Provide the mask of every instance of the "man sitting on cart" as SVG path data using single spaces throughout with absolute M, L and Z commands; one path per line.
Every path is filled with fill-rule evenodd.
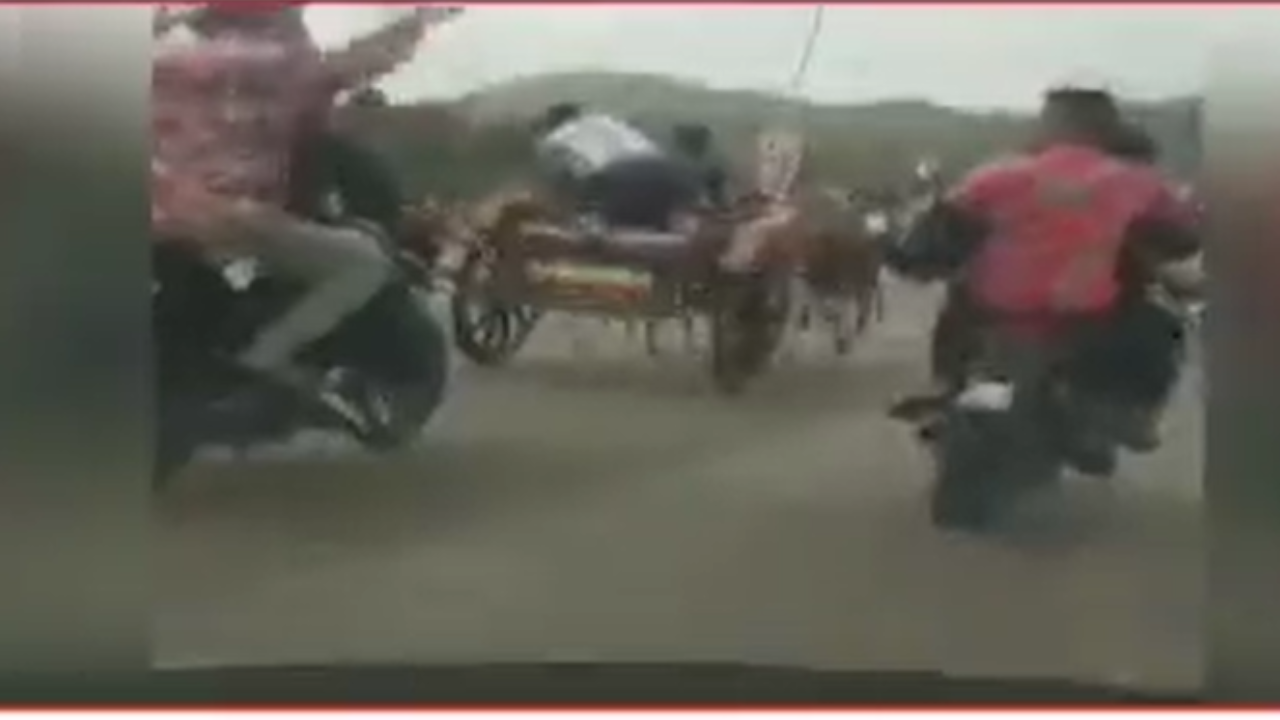
M 578 215 L 588 218 L 605 227 L 621 227 L 665 232 L 672 230 L 676 216 L 700 204 L 701 194 L 698 180 L 685 163 L 668 155 L 659 144 L 628 123 L 601 112 L 587 112 L 575 103 L 560 103 L 549 108 L 537 124 L 537 167 L 556 199 Z
M 689 171 L 697 182 L 702 202 L 709 207 L 719 209 L 727 208 L 730 203 L 730 177 L 725 161 L 717 149 L 714 133 L 708 126 L 701 124 L 679 124 L 674 127 L 672 133 L 672 144 L 678 159 L 687 164 Z

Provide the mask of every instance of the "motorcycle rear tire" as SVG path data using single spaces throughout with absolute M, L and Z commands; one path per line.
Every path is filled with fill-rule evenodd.
M 990 428 L 982 427 L 982 418 L 976 418 L 955 412 L 935 439 L 936 475 L 930 494 L 930 513 L 932 522 L 937 528 L 980 532 L 990 529 L 997 518 L 1000 503 L 998 494 L 999 450 L 995 445 Z

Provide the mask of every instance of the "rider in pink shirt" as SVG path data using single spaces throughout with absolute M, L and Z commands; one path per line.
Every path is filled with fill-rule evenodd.
M 207 7 L 187 20 L 196 35 L 184 40 L 158 36 L 153 57 L 152 119 L 152 212 L 154 235 L 159 242 L 180 241 L 215 257 L 252 255 L 276 274 L 293 279 L 308 288 L 291 308 L 262 330 L 237 359 L 248 369 L 301 389 L 314 391 L 336 404 L 311 373 L 293 364 L 296 352 L 325 335 L 374 296 L 388 279 L 392 264 L 368 230 L 323 225 L 283 212 L 289 189 L 289 170 L 299 134 L 307 131 L 338 91 L 365 85 L 411 58 L 424 33 L 429 16 L 423 8 L 334 53 L 321 53 L 307 37 L 297 5 L 225 4 Z

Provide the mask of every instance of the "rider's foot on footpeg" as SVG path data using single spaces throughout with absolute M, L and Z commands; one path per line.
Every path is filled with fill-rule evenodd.
M 370 432 L 370 426 L 362 405 L 354 398 L 351 385 L 343 375 L 333 374 L 323 379 L 316 390 L 315 396 L 325 409 L 333 413 L 345 424 L 358 434 L 363 435 Z
M 317 393 L 318 400 L 328 411 L 332 413 L 361 441 L 372 447 L 395 447 L 400 430 L 392 424 L 385 423 L 366 395 L 359 379 L 347 373 L 335 373 L 326 378 L 322 387 Z

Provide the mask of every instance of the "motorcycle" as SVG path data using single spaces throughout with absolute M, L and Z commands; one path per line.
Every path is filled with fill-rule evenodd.
M 1008 324 L 986 330 L 979 351 L 960 388 L 940 405 L 936 413 L 919 424 L 919 437 L 929 445 L 935 459 L 935 477 L 930 496 L 930 513 L 935 526 L 982 530 L 991 527 L 1025 491 L 1057 482 L 1068 468 L 1090 475 L 1106 476 L 1114 472 L 1118 438 L 1106 432 L 1106 405 L 1082 392 L 1073 382 L 1064 360 L 1069 342 L 1060 328 Z
M 1084 389 L 1081 379 L 1091 377 L 1081 364 L 1080 337 L 1073 328 L 1045 321 L 1027 322 L 1005 320 L 989 324 L 978 334 L 972 355 L 958 384 L 943 396 L 916 397 L 896 407 L 892 414 L 915 425 L 918 437 L 927 444 L 935 459 L 935 477 L 930 496 L 930 511 L 934 525 L 980 531 L 991 528 L 1024 492 L 1057 482 L 1067 469 L 1102 478 L 1113 474 L 1121 447 L 1138 449 L 1125 430 L 1127 409 L 1101 392 Z M 928 282 L 956 277 L 984 233 L 981 228 L 966 226 L 962 218 L 949 215 L 933 195 L 921 201 L 909 230 L 888 249 L 889 266 L 909 279 Z M 1194 328 L 1202 306 L 1194 289 L 1203 280 L 1193 271 L 1164 275 L 1167 269 L 1154 264 L 1158 271 L 1147 289 L 1147 307 L 1168 313 L 1169 327 Z M 1105 371 L 1118 363 L 1113 352 L 1105 357 L 1089 354 L 1092 372 Z M 1135 248 L 1160 239 L 1154 236 L 1142 239 Z
M 1082 387 L 1077 338 L 1070 328 L 1041 324 L 1004 323 L 984 330 L 977 354 L 959 390 L 943 402 L 936 414 L 919 422 L 918 435 L 933 451 L 936 474 L 930 497 L 930 513 L 936 526 L 983 530 L 992 526 L 1024 492 L 1058 482 L 1067 470 L 1094 477 L 1109 477 L 1115 473 L 1119 451 L 1139 448 L 1126 438 L 1124 403 Z M 1197 329 L 1204 306 L 1197 295 L 1180 293 L 1163 284 L 1148 287 L 1148 309 L 1165 314 L 1169 329 L 1179 328 L 1189 335 Z M 1185 358 L 1176 357 L 1173 379 Z
M 443 402 L 449 361 L 447 338 L 417 288 L 421 268 L 412 254 L 395 245 L 391 228 L 385 228 L 385 251 L 395 262 L 396 274 L 379 295 L 332 333 L 309 347 L 300 359 L 337 379 L 360 409 L 359 418 L 342 417 L 310 398 L 262 384 L 226 360 L 268 319 L 277 316 L 297 292 L 287 282 L 263 272 L 252 260 L 242 260 L 217 267 L 176 243 L 158 243 L 153 253 L 152 317 L 158 382 L 157 413 L 158 431 L 153 486 L 162 489 L 202 446 L 217 445 L 240 448 L 283 440 L 304 429 L 334 430 L 352 435 L 368 449 L 380 452 L 401 448 L 413 441 Z M 251 417 L 226 410 L 220 401 L 247 390 L 262 393 L 264 411 Z M 342 188 L 331 188 L 318 217 L 329 222 L 361 223 L 343 209 Z

